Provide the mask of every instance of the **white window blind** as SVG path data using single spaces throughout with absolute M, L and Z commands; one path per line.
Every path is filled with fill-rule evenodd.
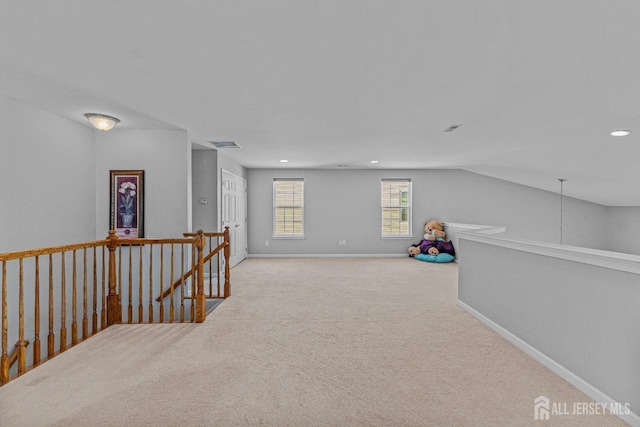
M 411 179 L 383 179 L 381 183 L 381 214 L 382 220 L 381 237 L 411 237 L 411 221 L 412 217 L 411 206 Z
M 274 220 L 273 225 L 273 237 L 304 237 L 304 183 L 303 179 L 274 179 L 273 186 L 273 216 Z

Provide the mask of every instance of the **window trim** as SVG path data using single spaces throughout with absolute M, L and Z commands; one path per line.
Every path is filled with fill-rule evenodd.
M 299 239 L 305 239 L 305 205 L 304 200 L 305 196 L 304 187 L 304 178 L 274 178 L 272 186 L 272 239 L 294 240 Z M 284 233 L 280 234 L 276 233 L 276 209 L 278 208 L 276 205 L 276 186 L 278 182 L 302 182 L 302 203 L 300 207 L 302 208 L 302 219 L 301 223 L 302 227 L 302 234 L 288 233 Z
M 413 239 L 413 201 L 412 203 L 413 195 L 413 183 L 411 178 L 382 178 L 380 182 L 380 191 L 379 195 L 380 199 L 380 233 L 381 239 Z M 409 184 L 408 205 L 406 208 L 408 208 L 408 234 L 383 234 L 383 209 L 388 208 L 402 208 L 405 206 L 384 206 L 382 200 L 382 185 L 386 182 L 401 182 Z

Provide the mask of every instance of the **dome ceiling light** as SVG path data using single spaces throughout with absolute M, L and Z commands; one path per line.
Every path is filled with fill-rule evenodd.
M 103 131 L 107 131 L 112 129 L 116 124 L 120 122 L 120 120 L 114 117 L 100 114 L 92 113 L 88 113 L 84 115 L 94 127 L 99 130 Z

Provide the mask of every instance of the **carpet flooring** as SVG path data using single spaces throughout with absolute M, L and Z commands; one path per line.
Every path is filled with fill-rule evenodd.
M 0 426 L 11 426 L 512 426 L 622 426 L 626 423 L 609 414 L 572 414 L 572 407 L 593 401 L 457 306 L 457 265 L 422 262 L 408 258 L 249 258 L 232 270 L 232 296 L 216 307 L 203 324 L 115 325 L 0 388 Z M 554 412 L 547 421 L 534 420 L 534 401 L 539 395 L 564 404 L 567 414 Z

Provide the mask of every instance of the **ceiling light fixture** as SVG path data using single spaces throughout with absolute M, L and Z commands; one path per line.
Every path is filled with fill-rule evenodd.
M 610 133 L 610 135 L 615 136 L 627 136 L 631 134 L 631 131 L 627 130 L 615 130 Z
M 103 131 L 107 131 L 112 129 L 116 124 L 120 122 L 120 120 L 114 117 L 109 116 L 100 114 L 92 113 L 88 113 L 84 115 L 94 127 L 99 130 Z
M 371 160 L 370 163 L 373 164 L 377 164 L 380 162 L 377 160 Z
M 285 159 L 282 159 L 281 161 L 280 159 L 280 163 L 288 163 L 289 161 Z

